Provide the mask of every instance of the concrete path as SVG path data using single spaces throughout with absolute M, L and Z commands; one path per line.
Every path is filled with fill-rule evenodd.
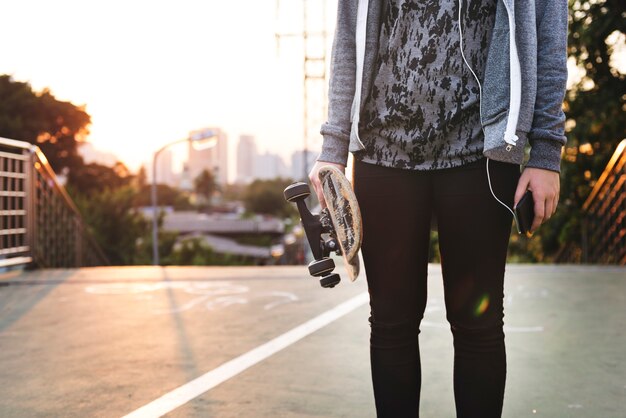
M 375 417 L 368 358 L 368 307 L 365 281 L 343 282 L 334 289 L 321 289 L 315 279 L 307 276 L 305 267 L 225 268 L 179 267 L 113 267 L 70 270 L 53 270 L 0 274 L 0 417 L 121 417 L 136 412 L 130 416 L 207 417 Z M 506 283 L 506 307 L 508 374 L 504 417 L 626 417 L 626 268 L 608 267 L 508 265 Z M 453 417 L 452 372 L 452 344 L 443 306 L 440 265 L 429 265 L 429 302 L 420 337 L 423 369 L 422 417 Z

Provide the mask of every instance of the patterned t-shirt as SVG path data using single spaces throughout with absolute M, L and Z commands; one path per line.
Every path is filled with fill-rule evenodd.
M 478 160 L 482 156 L 483 136 L 480 123 L 479 86 L 461 56 L 458 14 L 458 0 L 387 0 L 386 10 L 381 29 L 378 59 L 372 90 L 365 103 L 359 131 L 366 149 L 355 156 L 362 161 L 390 167 L 420 170 L 428 170 L 459 166 Z M 488 47 L 495 18 L 496 0 L 464 0 L 462 9 L 463 49 L 466 59 L 478 77 L 482 80 Z

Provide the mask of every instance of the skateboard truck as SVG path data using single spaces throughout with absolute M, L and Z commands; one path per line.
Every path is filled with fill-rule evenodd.
M 332 288 L 340 282 L 340 275 L 336 273 L 332 273 L 335 268 L 335 264 L 333 259 L 329 258 L 331 252 L 335 252 L 341 256 L 341 250 L 336 238 L 336 235 L 327 209 L 323 209 L 320 214 L 312 214 L 306 204 L 305 200 L 310 194 L 309 186 L 305 183 L 300 182 L 296 182 L 287 187 L 284 191 L 284 197 L 288 201 L 296 204 L 306 236 L 315 260 L 308 265 L 309 273 L 315 277 L 320 277 L 320 283 L 323 288 Z M 328 234 L 329 238 L 324 239 L 323 234 Z

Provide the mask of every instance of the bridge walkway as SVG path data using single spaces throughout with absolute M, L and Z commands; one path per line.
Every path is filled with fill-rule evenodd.
M 125 416 L 210 417 L 375 417 L 368 358 L 368 306 L 365 280 L 344 281 L 335 289 L 321 289 L 302 267 L 99 267 L 2 273 L 0 279 L 0 417 L 121 417 Z M 506 276 L 506 332 L 508 372 L 504 417 L 623 417 L 626 400 L 626 269 L 618 267 L 531 265 L 508 265 Z M 452 343 L 443 305 L 440 265 L 429 265 L 429 302 L 420 337 L 423 369 L 422 412 L 423 417 L 454 417 L 452 385 Z

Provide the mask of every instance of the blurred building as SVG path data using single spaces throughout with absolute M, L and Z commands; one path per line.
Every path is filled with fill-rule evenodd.
M 200 143 L 189 142 L 188 153 L 188 161 L 186 165 L 188 170 L 187 177 L 193 181 L 202 171 L 206 169 L 210 171 L 214 174 L 217 183 L 223 185 L 227 183 L 228 169 L 227 135 L 220 128 L 210 128 L 218 133 L 214 138 L 214 142 L 208 142 L 212 144 L 209 148 Z
M 166 184 L 170 186 L 176 186 L 178 180 L 173 170 L 173 154 L 170 149 L 166 149 L 160 153 L 157 159 L 156 166 L 156 177 L 157 183 L 162 184 Z
M 318 155 L 318 152 L 308 151 L 306 153 L 302 150 L 293 152 L 291 159 L 291 177 L 295 180 L 300 180 L 308 178 L 308 173 L 311 169 L 315 162 Z M 306 170 L 305 167 L 305 154 L 306 156 Z
M 95 163 L 111 167 L 115 165 L 119 158 L 115 154 L 108 152 L 104 152 L 96 149 L 92 143 L 88 142 L 79 143 L 78 152 L 82 157 L 86 164 Z
M 237 147 L 237 174 L 236 178 L 238 183 L 249 183 L 254 179 L 255 173 L 255 165 L 258 154 L 254 137 L 250 135 L 241 135 Z
M 258 151 L 254 137 L 250 135 L 242 135 L 239 140 L 237 148 L 237 182 L 246 184 L 251 182 L 256 179 L 273 179 L 279 177 L 290 177 L 290 171 L 284 160 L 279 155 L 268 152 L 261 154 Z
M 190 192 L 194 190 L 194 186 L 193 179 L 190 174 L 189 168 L 187 163 L 184 163 L 182 171 L 177 185 L 180 190 L 186 191 Z
M 279 155 L 267 152 L 257 156 L 255 164 L 255 178 L 262 179 L 273 179 L 279 177 L 289 177 L 289 171 L 283 159 Z

